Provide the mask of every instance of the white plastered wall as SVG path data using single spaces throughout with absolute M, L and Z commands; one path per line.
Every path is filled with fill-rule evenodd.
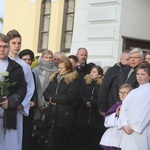
M 113 65 L 117 60 L 118 51 L 118 46 L 120 19 L 120 15 L 121 1 L 117 0 L 88 0 L 90 1 L 82 0 L 78 0 L 76 12 L 75 17 L 75 23 L 74 27 L 73 40 L 71 50 L 71 54 L 76 54 L 78 48 L 80 47 L 84 47 L 88 49 L 88 55 L 89 53 L 88 62 L 93 62 L 101 66 L 109 65 Z
M 120 37 L 119 48 L 122 49 L 122 36 L 130 37 L 133 38 L 146 40 L 150 40 L 150 5 L 150 0 L 123 0 L 122 3 L 121 19 L 120 24 Z
M 75 18 L 75 23 L 74 27 L 73 40 L 71 50 L 71 54 L 76 54 L 78 48 L 83 47 L 87 48 L 89 53 L 88 62 L 93 62 L 99 65 L 103 66 L 112 65 L 119 61 L 120 55 L 122 51 L 122 36 L 130 37 L 140 39 L 146 40 L 150 40 L 150 1 L 148 0 L 86 0 L 78 0 Z

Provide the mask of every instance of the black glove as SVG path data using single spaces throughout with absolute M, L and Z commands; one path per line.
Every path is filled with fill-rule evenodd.
M 12 108 L 16 107 L 20 105 L 20 95 L 16 94 L 13 95 L 8 98 L 8 108 Z
M 5 101 L 7 99 L 2 97 L 4 96 L 0 95 L 0 96 L 0 103 Z

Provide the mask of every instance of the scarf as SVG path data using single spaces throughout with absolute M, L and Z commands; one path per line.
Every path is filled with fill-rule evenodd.
M 57 71 L 57 69 L 55 65 L 54 66 L 54 62 L 47 62 L 42 60 L 41 59 L 39 63 L 39 67 L 41 70 L 45 70 L 47 72 L 53 72 Z
M 49 83 L 49 78 L 52 73 L 57 71 L 57 69 L 54 64 L 53 62 L 48 62 L 41 60 L 40 61 L 39 67 L 40 71 L 40 78 L 39 76 L 42 87 L 42 95 L 48 85 Z
M 118 107 L 119 106 L 123 103 L 122 102 L 118 102 L 116 103 L 105 113 L 105 117 L 106 117 L 116 112 L 116 111 Z
M 57 78 L 58 83 L 59 82 L 65 78 L 66 74 L 64 75 L 59 75 L 58 73 Z

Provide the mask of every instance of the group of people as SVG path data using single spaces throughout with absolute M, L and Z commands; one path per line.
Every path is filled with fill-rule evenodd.
M 118 150 L 120 149 L 125 150 L 142 149 L 149 150 L 150 148 L 149 136 L 150 120 L 148 116 L 150 113 L 149 97 L 150 89 L 149 78 L 150 80 L 150 68 L 148 54 L 145 55 L 145 62 L 143 53 L 138 47 L 130 51 L 123 51 L 118 63 L 108 69 L 105 74 L 103 68 L 93 63 L 87 63 L 88 53 L 87 49 L 82 47 L 78 49 L 76 55 L 71 55 L 67 57 L 64 53 L 60 52 L 53 53 L 51 50 L 47 50 L 43 51 L 40 57 L 36 58 L 32 50 L 28 49 L 21 50 L 21 45 L 22 39 L 20 33 L 16 30 L 11 30 L 5 35 L 0 33 L 0 83 L 4 83 L 7 78 L 10 84 L 8 88 L 8 95 L 3 94 L 3 87 L 0 88 L 0 149 L 7 150 L 11 149 L 14 150 L 40 150 L 41 148 L 36 139 L 32 138 L 31 133 L 32 122 L 35 120 L 44 120 L 48 125 L 52 120 L 54 121 L 53 144 L 53 150 Z M 48 118 L 46 116 L 46 111 L 50 112 Z M 6 72 L 8 72 L 8 76 L 2 75 Z
M 128 65 L 126 66 L 121 65 L 119 66 L 116 64 L 107 71 L 104 77 L 101 87 L 99 91 L 99 104 L 98 106 L 99 110 L 99 114 L 105 117 L 104 125 L 108 128 L 102 137 L 100 141 L 100 145 L 106 150 L 130 150 L 137 149 L 141 150 L 143 149 L 147 150 L 150 149 L 149 135 L 150 133 L 150 120 L 148 116 L 150 109 L 149 105 L 150 101 L 149 98 L 150 92 L 149 88 L 150 84 L 150 65 L 148 59 L 150 53 L 148 52 L 144 55 L 142 51 L 138 48 L 134 48 L 127 54 L 126 52 L 126 57 L 124 57 Z M 122 60 L 121 58 L 119 64 L 123 64 Z

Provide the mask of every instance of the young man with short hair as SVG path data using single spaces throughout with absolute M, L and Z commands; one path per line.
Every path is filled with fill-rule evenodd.
M 25 97 L 20 106 L 18 106 L 17 119 L 19 120 L 17 126 L 18 130 L 18 143 L 20 143 L 18 150 L 21 150 L 22 148 L 22 134 L 23 128 L 22 130 L 23 119 L 23 115 L 29 116 L 29 111 L 30 101 L 31 99 L 35 88 L 34 83 L 33 75 L 29 65 L 28 65 L 22 60 L 18 57 L 18 54 L 21 48 L 21 44 L 22 40 L 20 33 L 16 30 L 12 29 L 14 30 L 10 30 L 7 34 L 7 36 L 9 40 L 9 58 L 15 61 L 22 66 L 24 73 L 25 79 L 27 83 L 27 92 Z

